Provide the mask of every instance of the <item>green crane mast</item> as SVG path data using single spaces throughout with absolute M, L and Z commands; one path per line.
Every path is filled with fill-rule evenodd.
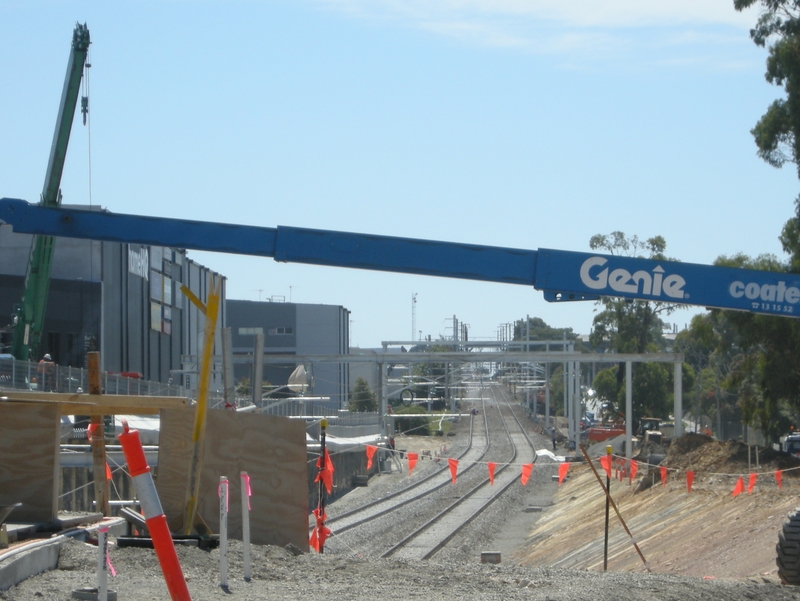
M 27 360 L 38 351 L 46 308 L 55 242 L 54 236 L 34 235 L 29 258 L 21 303 L 15 308 L 12 353 L 16 359 Z M 87 25 L 77 23 L 74 29 L 71 48 L 62 95 L 41 198 L 40 206 L 60 207 L 62 197 L 60 184 L 84 68 L 90 43 L 90 37 Z M 84 101 L 82 109 L 85 113 L 88 107 Z

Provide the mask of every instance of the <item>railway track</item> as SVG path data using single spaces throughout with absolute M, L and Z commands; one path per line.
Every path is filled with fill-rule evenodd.
M 394 556 L 406 559 L 429 559 L 444 547 L 513 485 L 520 482 L 520 470 L 514 468 L 526 463 L 535 463 L 536 459 L 535 446 L 504 398 L 496 407 L 500 415 L 505 432 L 511 446 L 511 455 L 505 463 L 496 469 L 493 486 L 487 475 L 460 497 L 386 551 L 380 557 Z M 504 396 L 504 390 L 498 386 L 497 390 Z M 505 412 L 501 407 L 506 404 Z
M 450 484 L 451 480 L 447 463 L 445 461 L 443 467 L 400 490 L 346 512 L 336 515 L 331 515 L 327 521 L 327 525 L 337 533 L 340 534 L 395 511 L 408 504 L 419 500 Z M 489 438 L 488 425 L 485 415 L 485 406 L 478 416 L 471 416 L 469 434 L 469 441 L 466 449 L 458 457 L 459 461 L 463 461 L 468 464 L 464 471 L 468 470 L 484 457 L 489 449 Z M 482 422 L 483 426 L 476 429 L 476 421 Z
M 455 486 L 446 466 L 408 487 L 330 518 L 327 523 L 334 533 L 326 545 L 326 552 L 348 552 L 364 555 L 386 557 L 393 556 L 410 559 L 428 559 L 442 549 L 512 486 L 519 483 L 521 464 L 536 462 L 535 446 L 514 413 L 504 389 L 498 385 L 484 385 L 481 393 L 480 412 L 470 420 L 470 443 L 458 459 L 464 468 L 459 470 Z M 486 464 L 488 460 L 497 463 L 494 486 L 490 485 Z M 486 390 L 490 391 L 488 404 L 482 393 Z

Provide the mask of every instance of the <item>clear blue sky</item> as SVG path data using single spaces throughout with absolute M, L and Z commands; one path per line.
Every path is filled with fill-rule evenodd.
M 289 225 L 533 249 L 544 247 L 587 252 L 591 235 L 619 230 L 642 237 L 664 235 L 669 255 L 684 261 L 710 264 L 719 254 L 781 252 L 777 237 L 799 191 L 794 168 L 773 169 L 757 158 L 750 130 L 781 89 L 768 85 L 763 76 L 766 53 L 747 37 L 758 15 L 735 13 L 731 0 L 584 0 L 575 2 L 506 0 L 372 0 L 65 2 L 6 0 L 0 6 L 4 32 L 0 40 L 0 196 L 39 200 L 74 23 L 87 22 L 92 36 L 90 88 L 91 133 L 76 120 L 62 184 L 65 204 L 92 202 L 117 212 L 272 226 Z M 471 338 L 496 339 L 498 325 L 531 315 L 584 334 L 591 330 L 594 304 L 550 305 L 533 288 L 278 263 L 271 260 L 191 252 L 190 257 L 228 276 L 228 297 L 253 300 L 280 297 L 297 302 L 343 305 L 352 311 L 352 343 L 364 347 L 411 336 L 411 296 L 417 292 L 417 330 L 435 337 L 449 335 L 452 315 L 469 324 Z M 670 319 L 682 327 L 692 315 L 686 311 Z

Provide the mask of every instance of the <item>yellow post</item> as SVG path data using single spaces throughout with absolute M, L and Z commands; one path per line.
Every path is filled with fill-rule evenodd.
M 206 317 L 201 362 L 200 368 L 194 426 L 192 440 L 193 445 L 187 485 L 183 532 L 188 535 L 193 531 L 196 516 L 199 492 L 204 446 L 204 440 L 208 402 L 208 393 L 211 371 L 211 360 L 215 334 L 221 290 L 221 280 L 212 275 L 208 297 L 206 306 L 183 285 L 181 289 Z

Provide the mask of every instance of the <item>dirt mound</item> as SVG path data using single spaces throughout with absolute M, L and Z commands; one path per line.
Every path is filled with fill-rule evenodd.
M 674 440 L 670 446 L 663 464 L 671 468 L 726 474 L 744 473 L 751 471 L 785 470 L 800 467 L 800 459 L 786 453 L 767 448 L 750 447 L 748 460 L 748 445 L 736 440 L 717 441 L 708 436 L 700 434 L 689 433 Z M 784 477 L 800 478 L 800 469 L 785 472 Z

